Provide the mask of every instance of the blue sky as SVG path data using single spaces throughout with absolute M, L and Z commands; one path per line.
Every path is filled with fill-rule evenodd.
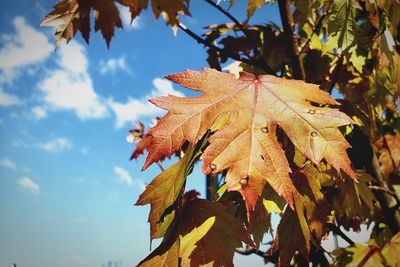
M 146 101 L 150 97 L 166 94 L 191 95 L 188 91 L 162 79 L 164 75 L 189 69 L 199 69 L 207 65 L 205 49 L 179 30 L 176 38 L 162 20 L 155 22 L 149 10 L 141 15 L 130 27 L 126 18 L 124 31 L 117 31 L 108 51 L 100 33 L 92 33 L 88 47 L 79 35 L 67 45 L 63 45 L 55 51 L 52 28 L 39 28 L 40 21 L 52 7 L 53 1 L 39 1 L 15 0 L 11 6 L 5 1 L 1 1 L 0 32 L 0 222 L 0 267 L 16 262 L 19 267 L 59 267 L 76 266 L 99 267 L 110 260 L 122 262 L 123 266 L 134 266 L 149 253 L 149 227 L 147 223 L 148 207 L 137 207 L 133 206 L 146 184 L 159 173 L 158 166 L 153 166 L 144 172 L 140 171 L 144 158 L 131 162 L 127 161 L 134 146 L 127 143 L 125 139 L 129 129 L 134 128 L 133 121 L 139 119 L 149 126 L 154 117 L 164 114 Z M 192 1 L 191 18 L 183 18 L 183 22 L 195 32 L 201 33 L 202 27 L 209 24 L 229 22 L 226 18 L 202 1 Z M 258 11 L 253 20 L 260 23 L 271 20 L 279 24 L 276 4 Z M 197 173 L 189 177 L 188 188 L 195 188 L 204 195 L 204 179 L 197 168 Z M 262 265 L 262 259 L 256 256 L 234 258 L 238 265 Z M 240 20 L 244 20 L 246 15 L 242 1 L 231 10 Z
M 162 79 L 163 75 L 190 69 L 199 69 L 207 64 L 205 50 L 179 30 L 176 38 L 162 20 L 155 22 L 149 10 L 130 26 L 125 20 L 126 30 L 116 32 L 109 51 L 99 33 L 92 33 L 88 47 L 79 35 L 67 45 L 63 45 L 56 51 L 51 28 L 39 28 L 40 21 L 51 8 L 55 1 L 37 1 L 17 0 L 11 5 L 1 1 L 0 32 L 0 202 L 0 267 L 16 262 L 20 266 L 38 267 L 55 266 L 100 266 L 110 260 L 122 261 L 124 267 L 136 264 L 149 253 L 149 228 L 147 223 L 148 207 L 137 207 L 133 206 L 144 187 L 159 171 L 156 165 L 144 172 L 140 172 L 143 160 L 128 162 L 133 146 L 125 141 L 128 130 L 134 126 L 132 122 L 138 118 L 150 126 L 152 118 L 164 113 L 148 104 L 147 98 L 161 94 L 189 95 L 189 92 Z M 201 27 L 211 23 L 228 22 L 226 18 L 201 1 L 192 1 L 192 18 L 183 18 L 184 23 L 193 30 L 201 33 Z M 189 178 L 188 186 L 204 193 L 204 179 L 200 174 Z M 238 5 L 233 11 L 241 19 L 245 19 L 245 8 Z M 261 264 L 261 258 L 253 257 L 251 261 Z M 247 257 L 241 261 L 251 260 Z

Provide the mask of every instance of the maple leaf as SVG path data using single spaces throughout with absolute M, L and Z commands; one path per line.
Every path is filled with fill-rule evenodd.
M 400 232 L 398 232 L 398 233 L 394 235 L 388 243 L 386 243 L 381 252 L 383 257 L 385 258 L 388 265 L 389 266 L 395 266 L 400 263 Z
M 180 215 L 176 217 L 172 225 L 175 231 L 170 231 L 158 248 L 157 248 L 138 265 L 141 266 L 177 266 L 178 260 L 182 266 L 198 266 L 208 264 L 212 266 L 233 266 L 232 260 L 235 249 L 241 246 L 241 242 L 245 242 L 249 245 L 254 245 L 240 220 L 228 213 L 226 207 L 220 203 L 199 199 L 195 196 L 185 200 L 186 195 L 183 202 L 184 202 Z
M 387 134 L 378 139 L 375 143 L 375 145 L 378 149 L 380 154 L 379 158 L 379 162 L 381 165 L 381 169 L 383 177 L 388 177 L 393 171 L 397 170 L 400 166 L 400 134 L 393 135 Z
M 151 208 L 148 220 L 150 224 L 150 235 L 152 239 L 160 237 L 158 233 L 160 227 L 167 227 L 159 225 L 163 220 L 164 215 L 169 207 L 170 209 L 182 192 L 185 180 L 192 170 L 194 163 L 201 153 L 206 144 L 207 137 L 205 136 L 202 142 L 201 142 L 196 146 L 189 148 L 182 159 L 164 171 L 159 175 L 153 179 L 151 183 L 147 185 L 145 190 L 139 197 L 135 205 L 142 205 L 151 204 Z M 168 218 L 166 225 L 171 222 L 171 218 Z
M 291 170 L 276 136 L 277 126 L 281 127 L 294 145 L 314 163 L 318 164 L 323 158 L 336 169 L 345 171 L 350 177 L 354 177 L 346 151 L 349 145 L 336 127 L 353 123 L 349 117 L 336 109 L 314 105 L 339 104 L 316 85 L 308 84 L 302 81 L 287 80 L 268 75 L 256 77 L 249 73 L 241 72 L 239 80 L 232 74 L 224 73 L 206 68 L 200 72 L 188 70 L 184 72 L 165 76 L 169 79 L 183 86 L 204 93 L 191 98 L 182 98 L 173 96 L 159 97 L 150 100 L 153 104 L 169 111 L 148 133 L 153 136 L 144 168 L 166 156 L 170 157 L 187 140 L 191 145 L 197 142 L 219 117 L 229 114 L 229 122 L 214 133 L 209 139 L 209 144 L 202 156 L 204 173 L 217 173 L 227 169 L 226 183 L 229 191 L 239 190 L 246 202 L 247 210 L 254 210 L 258 198 L 267 182 L 293 207 L 293 196 L 295 189 L 289 176 Z
M 148 6 L 149 0 L 62 0 L 52 7 L 55 8 L 45 17 L 40 26 L 55 26 L 56 30 L 55 35 L 57 44 L 64 38 L 67 42 L 73 38 L 78 30 L 81 32 L 83 37 L 87 43 L 89 42 L 90 22 L 90 15 L 92 8 L 94 13 L 95 23 L 95 31 L 100 30 L 105 40 L 108 47 L 114 34 L 115 28 L 123 28 L 122 21 L 117 7 L 115 3 L 116 2 L 129 8 L 131 15 L 131 21 L 138 16 Z M 152 0 L 152 4 L 153 14 L 156 20 L 162 13 L 167 24 L 176 27 L 179 22 L 179 13 L 190 15 L 188 8 L 189 4 L 189 0 Z
M 51 26 L 55 25 L 56 29 L 55 33 L 56 43 L 59 44 L 63 38 L 68 42 L 73 38 L 78 30 L 82 33 L 82 35 L 86 42 L 90 41 L 89 40 L 90 26 L 90 8 L 89 3 L 85 1 L 81 2 L 77 0 L 63 0 L 53 6 L 54 10 L 49 13 L 41 23 L 41 26 Z
M 295 210 L 290 209 L 286 209 L 284 213 L 278 226 L 277 234 L 273 246 L 273 251 L 279 250 L 279 261 L 282 266 L 289 266 L 290 261 L 293 256 L 298 249 L 303 257 L 307 261 L 310 250 L 310 243 L 311 235 L 310 230 L 305 216 L 305 212 L 304 199 L 298 192 L 295 196 Z

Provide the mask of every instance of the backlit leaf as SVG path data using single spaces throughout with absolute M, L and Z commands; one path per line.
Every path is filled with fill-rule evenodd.
M 349 117 L 335 109 L 312 105 L 312 103 L 337 105 L 338 103 L 315 85 L 305 83 L 301 81 L 283 79 L 267 75 L 256 77 L 243 71 L 238 79 L 233 75 L 205 68 L 202 72 L 188 71 L 167 76 L 168 79 L 194 90 L 203 92 L 203 94 L 192 98 L 181 98 L 173 96 L 161 97 L 149 100 L 154 104 L 170 112 L 147 133 L 153 136 L 152 143 L 149 147 L 149 154 L 144 165 L 143 169 L 165 156 L 171 156 L 186 141 L 195 144 L 219 117 L 230 114 L 229 122 L 209 138 L 209 145 L 202 156 L 204 173 L 216 173 L 228 169 L 226 180 L 228 191 L 239 190 L 246 202 L 248 211 L 253 210 L 266 182 L 293 207 L 293 196 L 295 189 L 289 176 L 291 170 L 276 136 L 276 126 L 281 127 L 296 147 L 313 162 L 318 164 L 323 158 L 339 171 L 343 169 L 349 176 L 354 177 L 346 151 L 349 146 L 337 127 L 353 123 Z

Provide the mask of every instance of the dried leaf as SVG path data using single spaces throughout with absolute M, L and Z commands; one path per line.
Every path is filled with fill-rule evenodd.
M 378 139 L 375 144 L 379 152 L 379 162 L 381 166 L 382 176 L 387 177 L 394 171 L 399 171 L 400 163 L 400 134 L 393 135 L 387 134 Z

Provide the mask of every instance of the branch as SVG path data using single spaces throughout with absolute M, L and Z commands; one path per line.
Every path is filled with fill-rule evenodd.
M 218 47 L 213 44 L 208 42 L 192 31 L 186 27 L 183 23 L 178 23 L 178 27 L 195 40 L 200 44 L 202 44 L 207 47 L 211 49 L 215 49 L 217 51 L 222 55 L 226 56 L 230 58 L 262 69 L 267 73 L 270 74 L 275 74 L 274 72 L 265 62 L 257 60 L 252 60 L 240 57 L 239 55 L 230 53 Z
M 334 233 L 342 238 L 352 246 L 354 246 L 354 241 L 351 240 L 339 227 L 334 224 L 330 223 L 332 224 L 328 224 L 328 229 Z
M 278 2 L 281 19 L 285 36 L 288 43 L 287 48 L 288 55 L 293 71 L 293 78 L 298 79 L 305 80 L 306 78 L 304 67 L 300 57 L 299 49 L 296 38 L 294 34 L 294 23 L 293 16 L 290 9 L 290 0 L 279 0 Z
M 312 32 L 308 38 L 306 40 L 301 46 L 299 54 L 302 54 L 304 50 L 311 40 L 315 33 L 320 31 L 322 24 L 323 19 L 329 14 L 326 12 L 325 12 L 318 18 L 316 22 Z
M 330 94 L 332 93 L 332 91 L 336 84 L 339 77 L 339 74 L 341 69 L 343 65 L 343 62 L 344 58 L 341 54 L 337 62 L 332 74 L 329 85 L 326 91 Z
M 367 186 L 372 190 L 380 191 L 387 194 L 391 196 L 395 199 L 396 203 L 396 207 L 400 207 L 400 200 L 396 193 L 389 189 L 384 187 L 369 185 L 371 186 Z
M 222 7 L 218 5 L 214 2 L 211 0 L 203 0 L 215 8 L 222 13 L 227 17 L 234 23 L 235 23 L 242 32 L 248 37 L 248 35 L 245 28 L 243 27 L 242 23 L 241 23 L 232 15 L 227 11 L 222 8 Z
M 270 255 L 255 248 L 247 245 L 245 248 L 239 247 L 241 248 L 236 248 L 235 251 L 236 252 L 239 254 L 244 255 L 249 255 L 253 254 L 257 255 L 261 257 L 266 261 L 271 262 L 275 262 L 273 255 Z

